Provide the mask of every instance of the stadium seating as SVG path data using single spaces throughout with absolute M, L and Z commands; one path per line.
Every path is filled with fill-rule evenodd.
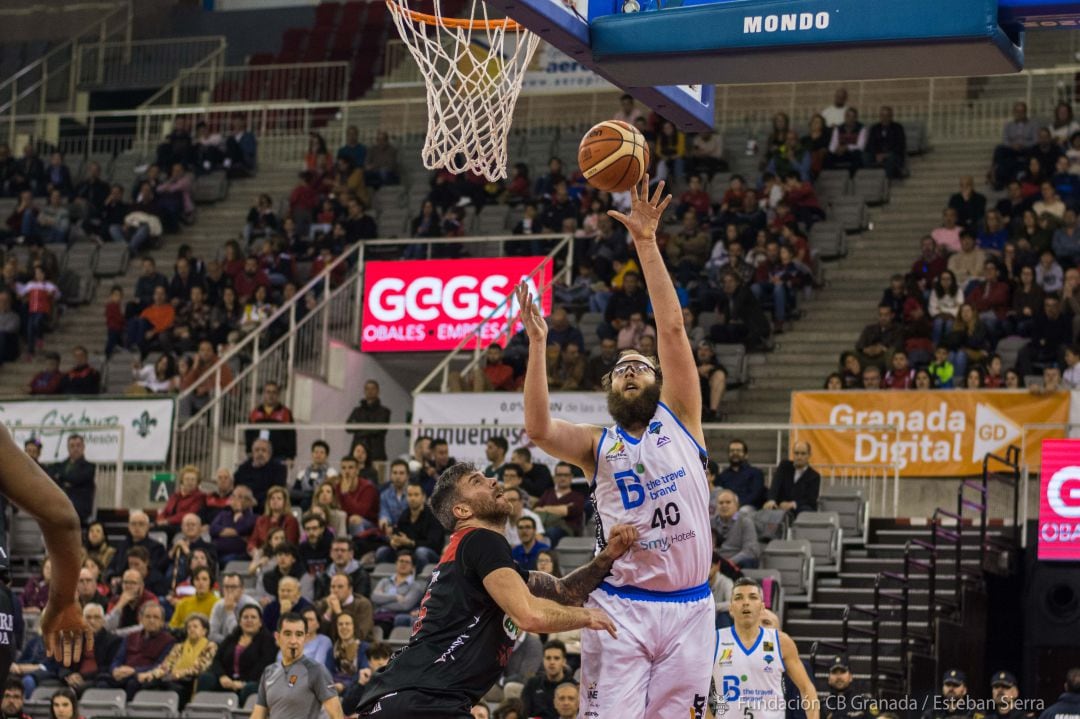
M 797 516 L 788 533 L 790 539 L 805 539 L 811 543 L 811 549 L 817 571 L 839 571 L 841 561 L 842 533 L 838 512 L 802 512 Z
M 179 695 L 173 691 L 141 690 L 135 696 L 125 707 L 125 716 L 129 718 L 150 719 L 172 719 L 179 716 Z
M 774 540 L 765 547 L 763 554 L 762 568 L 780 571 L 782 584 L 788 601 L 812 601 L 814 562 L 811 542 L 802 538 L 793 540 Z
M 212 692 L 202 691 L 194 694 L 191 700 L 186 706 L 181 714 L 182 719 L 231 719 L 232 712 L 238 707 L 238 696 L 232 692 Z
M 839 519 L 839 525 L 842 530 L 845 543 L 858 543 L 866 541 L 867 508 L 865 503 L 863 490 L 859 488 L 836 485 L 832 485 L 827 487 L 823 487 L 820 493 L 818 505 L 821 512 L 835 512 Z

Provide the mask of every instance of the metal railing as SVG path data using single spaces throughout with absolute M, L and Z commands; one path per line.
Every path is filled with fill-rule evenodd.
M 198 106 L 222 102 L 302 101 L 343 103 L 348 100 L 350 76 L 349 62 L 328 62 L 241 66 L 224 66 L 225 52 L 223 48 L 209 55 L 193 67 L 181 69 L 175 79 L 142 104 L 139 108 L 162 107 Z
M 127 0 L 118 3 L 82 33 L 54 47 L 41 57 L 0 82 L 0 136 L 10 145 L 14 145 L 16 138 L 17 117 L 44 114 L 55 104 L 61 104 L 66 111 L 74 111 L 78 69 L 79 47 L 85 47 L 89 43 L 105 44 L 122 37 L 121 47 L 125 47 L 131 43 L 133 12 L 132 0 Z
M 226 40 L 223 36 L 171 38 L 128 42 L 102 42 L 78 45 L 75 54 L 77 84 L 85 88 L 155 88 L 168 83 L 174 79 L 178 68 L 194 66 L 209 55 L 224 51 Z

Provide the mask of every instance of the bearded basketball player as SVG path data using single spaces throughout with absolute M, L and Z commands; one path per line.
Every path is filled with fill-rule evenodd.
M 708 580 L 712 548 L 708 506 L 707 458 L 701 421 L 702 402 L 693 352 L 684 328 L 680 305 L 656 241 L 656 227 L 672 196 L 664 196 L 661 181 L 650 199 L 647 174 L 640 187 L 632 190 L 631 214 L 607 213 L 627 228 L 636 248 L 654 310 L 659 359 L 627 350 L 604 380 L 613 425 L 606 428 L 568 422 L 550 417 L 546 365 L 547 324 L 523 284 L 516 291 L 529 341 L 529 358 L 525 389 L 525 428 L 531 441 L 552 456 L 582 468 L 592 479 L 591 491 L 597 517 L 597 550 L 604 550 L 612 526 L 626 523 L 636 528 L 640 536 L 630 552 L 615 561 L 609 576 L 590 596 L 587 606 L 605 610 L 618 627 L 618 639 L 589 629 L 582 630 L 581 718 L 625 717 L 659 719 L 701 719 L 705 714 L 715 641 L 714 610 Z

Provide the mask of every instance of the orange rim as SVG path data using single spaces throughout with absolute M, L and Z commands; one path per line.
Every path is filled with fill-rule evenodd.
M 510 32 L 520 32 L 526 29 L 511 18 L 507 18 L 492 20 L 484 20 L 453 18 L 449 18 L 418 12 L 404 7 L 395 0 L 387 0 L 386 4 L 392 12 L 404 14 L 414 21 L 423 23 L 432 26 L 442 25 L 447 27 L 480 30 L 489 30 L 502 28 Z

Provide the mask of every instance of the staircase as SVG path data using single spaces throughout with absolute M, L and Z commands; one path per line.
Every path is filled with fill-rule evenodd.
M 872 229 L 849 238 L 849 253 L 845 259 L 825 264 L 827 286 L 808 301 L 799 302 L 806 315 L 795 322 L 792 329 L 776 337 L 776 348 L 772 353 L 750 355 L 752 382 L 725 409 L 731 422 L 786 423 L 790 415 L 790 393 L 794 390 L 822 389 L 826 375 L 837 370 L 840 353 L 853 347 L 862 328 L 875 320 L 877 304 L 894 273 L 906 273 L 917 256 L 920 237 L 936 226 L 942 209 L 963 175 L 973 175 L 979 188 L 993 150 L 989 141 L 941 145 L 925 156 L 910 159 L 911 178 L 892 185 L 890 203 L 871 210 Z
M 232 181 L 227 199 L 213 205 L 198 206 L 196 223 L 176 234 L 166 236 L 162 247 L 150 253 L 157 263 L 159 272 L 171 278 L 177 249 L 181 244 L 191 245 L 194 255 L 206 261 L 218 258 L 227 239 L 239 238 L 247 212 L 257 194 L 267 192 L 275 199 L 287 196 L 296 182 L 297 168 L 292 163 L 261 167 L 256 178 Z M 125 301 L 133 296 L 135 284 L 141 271 L 141 263 L 132 260 L 125 275 L 112 278 L 100 278 L 92 302 L 76 307 L 66 306 L 55 330 L 45 336 L 46 350 L 57 351 L 62 355 L 61 369 L 71 367 L 70 349 L 79 343 L 87 348 L 93 365 L 101 367 L 106 334 L 104 308 L 111 287 L 116 283 L 124 288 Z M 30 379 L 45 366 L 42 359 L 31 362 L 17 361 L 5 364 L 0 370 L 0 398 L 26 395 Z
M 803 658 L 810 662 L 813 645 L 821 642 L 816 656 L 824 659 L 838 653 L 834 645 L 843 645 L 844 615 L 848 615 L 848 655 L 854 677 L 860 683 L 869 682 L 871 674 L 871 640 L 863 633 L 872 630 L 873 619 L 851 607 L 871 608 L 874 604 L 874 588 L 880 572 L 890 572 L 903 576 L 905 545 L 916 540 L 930 542 L 931 526 L 898 526 L 891 520 L 872 520 L 869 544 L 845 544 L 841 571 L 833 574 L 816 573 L 813 601 L 804 606 L 786 606 L 783 628 L 795 641 Z M 901 609 L 898 602 L 881 601 L 878 672 L 899 672 L 901 667 Z M 907 607 L 910 635 L 921 638 L 930 636 L 929 613 L 929 582 L 925 572 L 913 568 Z M 935 606 L 956 602 L 954 552 L 946 548 L 938 559 Z M 979 573 L 979 537 L 975 529 L 967 529 L 962 537 L 961 566 L 965 572 Z M 827 663 L 818 661 L 817 679 L 824 680 L 827 675 Z M 925 562 L 928 552 L 912 546 L 913 557 Z M 894 584 L 881 586 L 883 593 L 898 595 L 901 590 Z M 988 528 L 988 541 L 1005 537 L 1001 530 Z M 910 645 L 912 649 L 924 648 L 925 642 L 917 641 Z

